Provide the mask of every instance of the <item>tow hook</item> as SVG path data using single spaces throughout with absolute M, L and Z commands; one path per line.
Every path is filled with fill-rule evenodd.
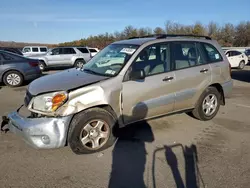
M 8 127 L 9 119 L 7 116 L 2 116 L 1 130 L 1 132 L 7 133 L 9 131 Z

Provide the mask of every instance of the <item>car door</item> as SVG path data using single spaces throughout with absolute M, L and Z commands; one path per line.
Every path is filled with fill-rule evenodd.
M 60 52 L 60 48 L 55 48 L 53 49 L 46 55 L 47 63 L 49 66 L 58 66 L 56 65 L 60 64 L 61 60 Z
M 200 48 L 200 44 L 192 41 L 177 41 L 171 43 L 172 61 L 173 67 L 175 74 L 175 81 L 176 93 L 175 100 L 174 111 L 178 111 L 187 109 L 192 108 L 200 95 L 211 82 L 211 69 L 209 65 L 205 62 Z
M 63 66 L 67 66 L 72 65 L 71 61 L 72 57 L 76 54 L 75 50 L 73 48 L 65 47 L 66 48 L 61 48 L 60 51 L 60 60 L 59 64 Z
M 238 53 L 235 51 L 228 51 L 228 53 L 226 55 L 228 54 L 228 58 L 229 62 L 230 63 L 232 67 L 238 67 L 240 61 L 239 57 L 240 59 L 239 53 Z
M 136 121 L 153 117 L 168 113 L 173 111 L 174 104 L 175 90 L 175 86 L 176 82 L 174 72 L 170 72 L 169 61 L 170 61 L 169 50 L 169 43 L 162 43 L 160 44 L 155 44 L 147 47 L 142 50 L 137 57 L 130 67 L 125 77 L 125 80 L 122 84 L 122 106 L 123 120 L 125 124 L 131 123 Z M 141 80 L 131 80 L 129 76 L 134 72 L 139 70 L 144 70 L 146 75 L 145 79 Z

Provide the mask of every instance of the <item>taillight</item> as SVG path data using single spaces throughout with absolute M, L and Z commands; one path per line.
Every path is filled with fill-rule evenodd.
M 39 65 L 38 64 L 37 62 L 29 62 L 29 64 L 31 67 L 35 67 Z

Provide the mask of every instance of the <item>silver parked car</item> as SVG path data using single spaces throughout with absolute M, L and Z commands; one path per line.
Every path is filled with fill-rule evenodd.
M 40 69 L 43 71 L 52 67 L 81 67 L 92 58 L 92 57 L 91 53 L 87 47 L 59 47 L 51 49 L 44 55 L 36 56 L 31 56 L 40 60 L 39 65 Z
M 29 85 L 25 99 L 25 106 L 31 113 L 30 117 L 25 117 L 18 111 L 13 112 L 8 115 L 9 121 L 8 125 L 10 130 L 20 136 L 28 143 L 36 148 L 59 148 L 68 144 L 76 154 L 91 153 L 105 149 L 112 145 L 116 139 L 115 130 L 132 123 L 176 112 L 191 112 L 195 118 L 204 121 L 210 120 L 215 117 L 221 105 L 225 105 L 225 98 L 230 95 L 233 84 L 231 77 L 231 71 L 229 62 L 217 42 L 208 37 L 198 36 L 166 35 L 155 35 L 141 38 L 137 38 L 115 42 L 109 45 L 97 54 L 81 69 L 71 69 L 37 79 Z
M 0 82 L 2 82 L 6 85 L 12 87 L 17 87 L 22 85 L 24 81 L 31 81 L 43 75 L 42 74 L 42 73 L 38 66 L 39 62 L 38 60 L 25 57 L 11 52 L 0 50 Z

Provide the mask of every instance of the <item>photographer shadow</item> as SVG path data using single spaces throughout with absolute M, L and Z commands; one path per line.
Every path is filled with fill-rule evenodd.
M 146 160 L 146 156 L 147 154 L 145 146 L 145 142 L 153 142 L 154 138 L 153 133 L 150 126 L 147 121 L 143 121 L 129 125 L 124 128 L 119 128 L 115 133 L 118 138 L 114 146 L 112 153 L 112 170 L 110 174 L 109 184 L 108 187 L 111 188 L 118 188 L 116 187 L 124 188 L 128 187 L 129 188 L 133 187 L 140 188 L 145 188 L 146 186 L 144 182 L 144 175 Z M 138 116 L 141 120 L 147 116 L 147 106 L 143 103 L 139 103 L 134 109 L 132 115 L 133 117 Z M 127 119 L 124 116 L 120 118 Z
M 205 187 L 201 174 L 198 167 L 198 159 L 197 150 L 196 146 L 192 144 L 189 148 L 189 146 L 184 146 L 181 144 L 176 144 L 174 145 L 168 146 L 166 145 L 162 148 L 160 148 L 154 151 L 153 160 L 152 175 L 153 173 L 153 188 L 156 188 L 155 171 L 155 161 L 156 153 L 160 151 L 164 151 L 165 155 L 166 161 L 170 168 L 177 188 L 197 188 L 201 187 L 199 179 L 202 183 L 202 187 Z M 181 148 L 184 159 L 185 165 L 185 181 L 182 179 L 180 171 L 178 167 L 178 162 L 177 157 L 173 150 L 176 146 Z

